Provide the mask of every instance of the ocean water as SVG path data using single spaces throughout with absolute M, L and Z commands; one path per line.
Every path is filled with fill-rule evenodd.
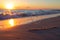
M 0 20 L 3 19 L 17 18 L 25 17 L 36 16 L 47 15 L 56 14 L 60 14 L 60 10 L 43 10 L 39 9 L 41 10 L 10 10 L 10 12 L 7 10 L 0 10 Z M 5 12 L 6 15 L 4 15 Z M 11 15 L 10 16 L 10 14 L 11 14 Z
M 16 13 L 17 14 L 21 13 L 19 14 L 23 13 L 27 15 L 44 15 L 53 14 L 60 13 L 60 10 L 12 10 L 10 11 L 14 13 L 12 14 Z M 4 12 L 6 10 L 0 10 L 0 14 Z
M 53 14 L 60 13 L 60 11 L 58 10 L 11 10 L 14 12 L 19 13 L 23 13 L 29 15 L 44 15 Z

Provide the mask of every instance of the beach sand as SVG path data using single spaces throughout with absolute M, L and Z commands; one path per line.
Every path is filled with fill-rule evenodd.
M 58 16 L 56 17 L 50 18 L 42 20 L 41 20 L 27 24 L 23 25 L 19 25 L 16 27 L 6 31 L 0 31 L 0 40 L 60 40 L 60 16 Z

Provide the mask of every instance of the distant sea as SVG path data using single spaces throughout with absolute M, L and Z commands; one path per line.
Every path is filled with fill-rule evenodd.
M 60 13 L 60 10 L 43 10 L 39 9 L 41 10 L 10 10 L 14 13 L 13 14 L 15 13 L 18 14 L 22 14 L 20 13 L 25 14 L 30 16 L 33 15 L 44 15 L 55 14 Z M 0 10 L 0 14 L 4 12 L 6 10 Z

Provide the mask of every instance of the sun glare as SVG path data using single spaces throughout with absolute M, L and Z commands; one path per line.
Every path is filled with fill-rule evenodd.
M 14 20 L 12 19 L 10 19 L 9 22 L 10 25 L 13 26 L 14 26 Z
M 6 6 L 6 9 L 13 9 L 13 4 L 12 3 L 4 5 Z

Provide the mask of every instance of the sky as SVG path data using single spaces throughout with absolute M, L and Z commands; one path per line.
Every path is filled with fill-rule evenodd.
M 13 4 L 15 9 L 60 9 L 60 0 L 0 0 L 0 8 L 4 8 L 6 4 L 12 3 Z

